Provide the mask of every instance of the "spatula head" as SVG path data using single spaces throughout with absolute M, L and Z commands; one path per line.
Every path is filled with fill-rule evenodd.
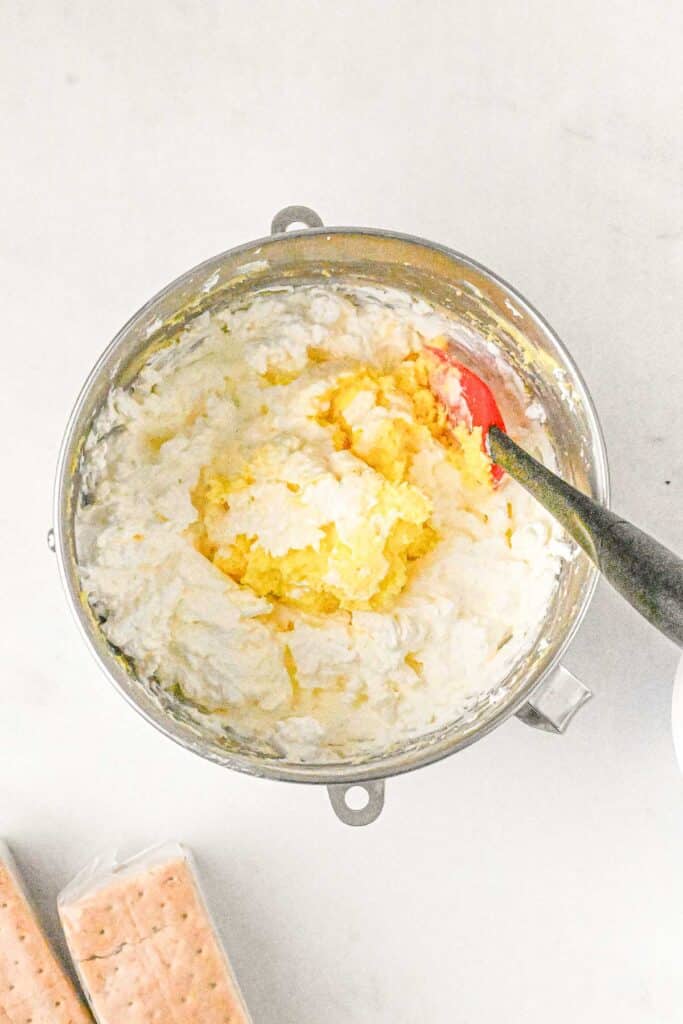
M 506 432 L 505 423 L 495 398 L 489 386 L 475 373 L 455 358 L 455 354 L 447 348 L 426 345 L 426 350 L 433 359 L 433 371 L 430 375 L 430 388 L 445 407 L 450 422 L 454 425 L 464 422 L 470 430 L 480 426 L 482 434 L 482 448 L 488 455 L 487 438 L 490 427 L 495 426 Z M 504 470 L 493 462 L 490 469 L 495 484 L 501 479 Z

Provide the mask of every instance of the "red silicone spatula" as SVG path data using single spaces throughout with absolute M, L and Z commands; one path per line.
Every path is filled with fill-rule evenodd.
M 430 375 L 430 386 L 435 394 L 446 408 L 449 420 L 454 425 L 464 421 L 470 429 L 477 427 L 482 427 L 482 446 L 488 454 L 487 439 L 490 428 L 495 425 L 502 431 L 506 430 L 503 418 L 492 391 L 482 379 L 456 359 L 454 354 L 447 349 L 426 346 L 427 351 L 435 358 L 434 370 Z M 503 467 L 492 461 L 491 473 L 495 483 L 503 476 Z
M 509 437 L 496 400 L 489 386 L 474 372 L 462 364 L 451 350 L 425 346 L 433 358 L 433 371 L 430 375 L 430 388 L 445 407 L 451 425 L 465 422 L 469 428 L 482 427 L 482 445 L 491 458 L 494 485 L 498 484 L 505 470 L 534 496 L 554 517 L 586 552 L 610 583 L 646 618 L 663 633 L 683 647 L 683 560 L 646 533 L 597 503 L 564 481 L 533 458 Z

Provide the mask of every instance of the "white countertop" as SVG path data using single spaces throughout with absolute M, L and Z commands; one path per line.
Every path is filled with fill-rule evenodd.
M 171 836 L 196 850 L 209 895 L 257 1024 L 547 1023 L 649 1024 L 682 1020 L 683 790 L 671 743 L 669 702 L 678 653 L 603 585 L 565 661 L 596 693 L 562 738 L 530 730 L 514 720 L 474 747 L 436 766 L 388 783 L 385 813 L 368 829 L 348 829 L 334 818 L 324 790 L 255 781 L 205 763 L 163 738 L 136 716 L 101 676 L 72 623 L 46 541 L 57 447 L 72 401 L 93 361 L 123 322 L 155 291 L 195 262 L 267 231 L 273 212 L 292 202 L 313 205 L 328 222 L 389 227 L 441 241 L 493 267 L 544 313 L 571 349 L 594 395 L 609 446 L 614 506 L 672 546 L 683 549 L 682 380 L 683 156 L 680 127 L 681 5 L 591 2 L 504 4 L 208 2 L 51 3 L 5 4 L 0 15 L 0 107 L 3 116 L 2 265 L 3 292 L 2 511 L 3 598 L 0 834 L 8 838 L 56 936 L 55 893 L 98 849 L 113 843 L 129 851 Z

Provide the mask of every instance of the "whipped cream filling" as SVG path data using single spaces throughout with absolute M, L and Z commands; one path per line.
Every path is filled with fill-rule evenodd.
M 572 550 L 552 518 L 512 480 L 504 477 L 498 487 L 484 485 L 468 464 L 477 454 L 454 452 L 431 423 L 417 369 L 425 342 L 458 338 L 458 323 L 401 292 L 329 285 L 262 294 L 245 307 L 200 315 L 171 346 L 155 354 L 128 388 L 112 388 L 86 442 L 83 459 L 83 498 L 76 517 L 78 559 L 83 590 L 108 640 L 131 659 L 139 679 L 162 685 L 212 729 L 224 727 L 293 761 L 329 761 L 380 751 L 441 727 L 486 698 L 494 700 L 506 675 L 535 642 L 555 591 L 560 565 Z M 537 403 L 524 415 L 528 400 L 507 366 L 496 365 L 509 432 L 551 465 L 552 456 Z

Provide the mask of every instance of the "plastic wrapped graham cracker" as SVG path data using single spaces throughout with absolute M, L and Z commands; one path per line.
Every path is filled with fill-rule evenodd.
M 52 951 L 31 906 L 16 866 L 6 845 L 0 840 L 0 1024 L 91 1024 L 91 1019 Z
M 68 946 L 98 1024 L 250 1024 L 250 1019 L 204 901 L 188 851 L 174 842 L 144 852 L 124 863 L 100 859 L 84 870 L 59 896 L 59 911 Z

